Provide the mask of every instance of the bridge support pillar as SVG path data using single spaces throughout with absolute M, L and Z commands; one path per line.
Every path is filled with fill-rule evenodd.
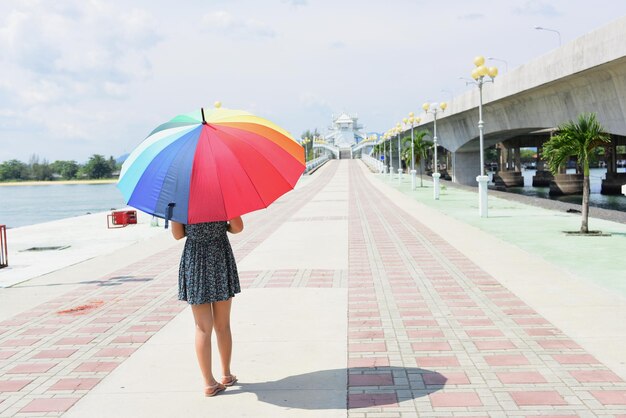
M 478 151 L 472 152 L 455 152 L 453 155 L 453 181 L 460 184 L 476 187 L 476 175 L 480 173 L 480 156 Z
M 557 174 L 554 178 L 550 183 L 550 189 L 549 194 L 552 196 L 569 195 L 573 195 L 582 194 L 583 190 L 583 174 Z

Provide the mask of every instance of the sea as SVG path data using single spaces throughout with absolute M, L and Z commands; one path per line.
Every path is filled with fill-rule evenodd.
M 33 186 L 0 186 L 0 223 L 12 228 L 46 222 L 70 217 L 122 208 L 126 206 L 122 196 L 115 184 L 53 184 Z M 607 169 L 591 169 L 591 188 L 590 205 L 615 210 L 626 211 L 626 196 L 606 196 L 600 194 L 601 181 Z M 531 186 L 534 170 L 524 170 L 525 187 L 512 188 L 508 191 L 541 198 L 551 198 L 548 193 L 550 188 L 535 188 Z M 553 199 L 573 203 L 581 203 L 582 196 L 561 196 Z
M 0 186 L 0 224 L 5 224 L 9 228 L 13 228 L 98 212 L 127 207 L 120 192 L 114 184 L 52 184 L 50 185 L 24 186 Z
M 604 195 L 600 194 L 602 180 L 607 172 L 607 168 L 592 168 L 590 171 L 590 206 L 626 212 L 626 196 L 622 195 Z M 537 170 L 523 169 L 522 173 L 524 180 L 524 187 L 511 187 L 507 189 L 507 192 L 548 199 L 571 203 L 581 204 L 582 200 L 582 195 L 561 196 L 549 196 L 549 187 L 532 187 L 532 178 Z M 626 172 L 625 168 L 618 168 L 616 172 Z M 575 173 L 575 170 L 568 169 L 566 173 Z M 489 173 L 491 177 L 494 173 Z

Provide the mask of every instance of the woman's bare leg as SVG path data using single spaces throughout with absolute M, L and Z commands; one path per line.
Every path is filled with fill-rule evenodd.
M 191 305 L 196 326 L 195 331 L 195 347 L 199 365 L 204 379 L 205 386 L 212 386 L 217 383 L 212 373 L 211 362 L 211 337 L 213 326 L 213 318 L 211 304 L 207 303 L 208 304 Z
M 216 302 L 212 303 L 213 313 L 213 327 L 216 333 L 218 349 L 220 354 L 223 376 L 230 376 L 231 374 L 230 366 L 232 353 L 232 338 L 230 324 L 230 315 L 232 302 L 232 298 L 225 301 Z

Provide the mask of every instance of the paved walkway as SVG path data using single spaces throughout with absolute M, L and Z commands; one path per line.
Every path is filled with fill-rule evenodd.
M 164 236 L 1 291 L 12 309 L 0 309 L 0 416 L 113 416 L 396 417 L 500 417 L 511 416 L 626 417 L 626 384 L 614 356 L 609 367 L 596 359 L 594 345 L 587 351 L 584 327 L 570 326 L 576 339 L 548 320 L 600 302 L 624 313 L 625 302 L 581 279 L 573 288 L 556 279 L 547 286 L 548 292 L 569 295 L 580 304 L 543 309 L 544 283 L 508 272 L 533 259 L 527 252 L 407 198 L 372 177 L 358 161 L 333 161 L 267 210 L 246 216 L 246 230 L 232 239 L 240 270 L 244 292 L 235 298 L 233 321 L 235 345 L 234 371 L 240 376 L 240 385 L 213 399 L 204 399 L 193 351 L 193 327 L 189 309 L 175 298 L 177 263 L 181 246 Z M 474 248 L 491 239 L 502 246 L 491 251 L 498 259 L 487 259 Z M 561 270 L 541 260 L 528 268 L 561 275 Z M 419 218 L 436 224 L 430 230 Z M 626 342 L 620 334 L 611 341 Z M 608 323 L 616 316 L 604 316 Z

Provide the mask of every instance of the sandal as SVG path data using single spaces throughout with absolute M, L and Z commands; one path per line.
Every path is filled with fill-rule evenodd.
M 206 397 L 212 397 L 218 394 L 226 389 L 225 385 L 222 384 L 217 382 L 216 384 L 209 386 L 206 387 L 204 391 Z
M 231 386 L 236 383 L 238 379 L 237 378 L 235 375 L 227 375 L 222 378 L 222 380 L 221 384 L 228 387 L 229 386 Z

